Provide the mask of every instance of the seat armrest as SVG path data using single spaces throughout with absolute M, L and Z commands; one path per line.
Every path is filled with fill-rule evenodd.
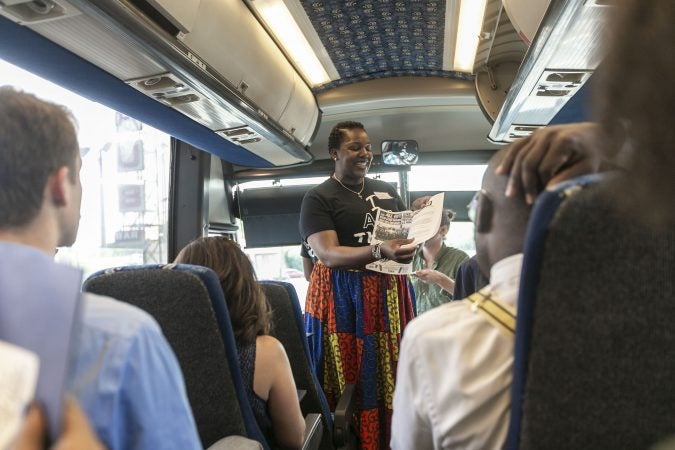
M 207 450 L 263 450 L 262 446 L 259 442 L 247 438 L 242 436 L 236 436 L 228 436 L 219 440 L 210 446 L 209 446 Z
M 305 430 L 303 444 L 301 448 L 303 450 L 317 450 L 320 445 L 323 433 L 323 426 L 320 414 L 310 413 L 305 418 Z
M 351 448 L 353 437 L 352 429 L 353 417 L 355 409 L 355 385 L 351 384 L 347 384 L 343 390 L 335 410 L 334 417 L 334 444 L 336 448 Z

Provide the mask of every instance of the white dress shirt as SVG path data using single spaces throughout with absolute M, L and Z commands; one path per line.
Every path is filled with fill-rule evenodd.
M 402 342 L 394 396 L 391 447 L 395 450 L 420 449 L 448 449 L 452 448 L 481 450 L 500 449 L 505 441 L 509 421 L 514 339 L 500 331 L 480 314 L 472 310 L 467 300 L 446 303 L 420 316 L 406 326 Z M 489 288 L 494 298 L 516 308 L 522 260 L 522 253 L 503 259 L 492 266 Z

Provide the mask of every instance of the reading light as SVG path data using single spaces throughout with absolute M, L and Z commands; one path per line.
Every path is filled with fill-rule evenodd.
M 330 81 L 330 77 L 317 57 L 298 25 L 293 18 L 290 12 L 282 0 L 255 0 L 250 2 L 271 31 L 309 83 L 313 87 Z
M 486 5 L 486 0 L 462 0 L 460 8 L 458 30 L 454 58 L 454 70 L 471 73 L 473 72 L 476 53 L 479 41 L 479 36 L 481 31 Z

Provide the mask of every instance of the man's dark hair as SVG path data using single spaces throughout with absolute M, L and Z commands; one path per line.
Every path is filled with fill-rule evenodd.
M 33 96 L 6 86 L 0 88 L 0 228 L 12 228 L 27 225 L 37 215 L 42 205 L 44 189 L 49 176 L 63 166 L 69 167 L 72 182 L 76 181 L 76 161 L 79 150 L 72 115 L 61 106 L 40 100 Z
M 335 125 L 331 131 L 329 136 L 328 143 L 328 147 L 329 151 L 332 149 L 338 149 L 340 145 L 345 137 L 345 130 L 360 129 L 365 130 L 365 129 L 362 123 L 354 121 L 344 121 Z

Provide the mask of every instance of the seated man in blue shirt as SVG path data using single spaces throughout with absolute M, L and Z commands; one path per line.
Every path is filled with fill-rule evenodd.
M 98 436 L 108 449 L 199 449 L 201 445 L 188 401 L 180 368 L 173 353 L 154 319 L 138 308 L 108 298 L 84 293 L 84 311 L 68 388 L 76 396 Z M 81 195 L 79 147 L 72 119 L 63 108 L 3 86 L 0 90 L 0 246 L 19 246 L 26 252 L 40 251 L 53 256 L 56 246 L 71 245 L 75 240 L 79 224 Z

